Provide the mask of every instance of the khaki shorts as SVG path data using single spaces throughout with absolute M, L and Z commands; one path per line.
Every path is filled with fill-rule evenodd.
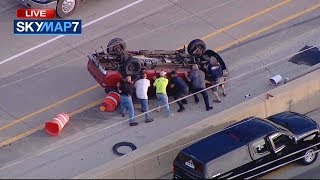
M 212 82 L 213 85 L 216 85 L 224 82 L 224 78 L 222 77 L 218 79 L 217 79 Z M 215 92 L 219 91 L 218 90 L 218 86 L 216 86 L 211 89 Z
M 229 76 L 229 72 L 227 68 L 226 70 L 223 70 L 223 77 L 228 77 Z

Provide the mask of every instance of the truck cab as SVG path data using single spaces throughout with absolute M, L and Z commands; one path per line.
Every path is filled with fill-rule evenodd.
M 299 158 L 299 162 L 305 165 L 309 165 L 316 161 L 318 154 L 317 152 L 319 140 L 319 127 L 317 123 L 308 117 L 294 112 L 283 112 L 272 116 L 268 119 L 264 119 L 257 117 L 250 117 L 232 125 L 219 132 L 201 140 L 180 151 L 173 163 L 174 169 L 174 179 L 207 179 L 216 178 L 220 179 L 231 178 L 251 178 L 259 176 L 274 169 L 274 167 L 280 167 L 284 165 L 288 162 L 295 161 Z M 285 126 L 281 125 L 289 124 Z M 301 126 L 296 126 L 298 124 Z

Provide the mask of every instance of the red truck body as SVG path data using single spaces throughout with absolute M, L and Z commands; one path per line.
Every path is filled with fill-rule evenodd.
M 120 72 L 117 70 L 110 70 L 104 71 L 99 69 L 92 60 L 88 60 L 88 62 L 87 67 L 89 72 L 93 77 L 100 85 L 102 87 L 107 91 L 105 92 L 112 90 L 116 90 L 116 84 L 122 80 L 122 76 Z M 167 77 L 170 82 L 170 77 L 171 71 L 174 69 L 163 69 L 165 68 L 160 69 L 154 68 L 156 69 L 151 69 L 143 70 L 144 73 L 146 73 L 147 77 L 150 81 L 151 87 L 154 81 L 153 76 L 159 77 L 159 73 L 163 70 L 163 71 L 167 72 Z M 178 68 L 180 69 L 176 69 L 177 73 L 177 75 L 184 79 L 187 82 L 185 75 L 190 73 L 190 69 L 188 68 Z M 149 88 L 150 94 L 155 94 L 155 90 L 154 88 Z M 171 88 L 168 85 L 168 92 L 169 94 L 173 93 Z M 106 71 L 106 74 L 102 73 Z M 134 78 L 133 78 L 133 80 L 138 80 Z

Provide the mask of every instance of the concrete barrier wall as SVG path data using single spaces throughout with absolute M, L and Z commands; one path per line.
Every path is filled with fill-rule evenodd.
M 75 179 L 102 179 L 107 175 L 109 179 L 134 179 L 135 177 L 133 162 L 132 158 L 126 154 L 112 161 L 97 167 L 86 172 L 85 174 L 79 175 L 79 177 L 75 177 Z
M 219 113 L 167 136 L 127 154 L 105 164 L 81 174 L 74 178 L 84 178 L 125 179 L 143 179 L 158 178 L 172 171 L 172 162 L 180 150 L 200 139 L 215 133 L 228 126 L 238 121 L 251 116 L 256 116 L 264 118 L 277 113 L 288 110 L 303 113 L 307 113 L 320 107 L 320 69 L 293 81 L 280 86 L 258 96 Z M 267 94 L 274 96 L 267 99 Z
M 290 110 L 294 110 L 300 113 L 306 113 L 310 109 L 314 109 L 318 105 L 314 103 L 315 101 L 311 97 L 319 93 L 320 91 L 320 69 L 311 73 L 301 77 L 287 84 L 278 87 L 258 96 L 261 100 L 265 101 L 266 107 L 267 116 L 268 116 L 284 111 Z M 305 102 L 304 107 L 300 109 L 298 108 L 291 108 L 301 106 L 302 102 Z M 275 96 L 267 99 L 267 94 Z

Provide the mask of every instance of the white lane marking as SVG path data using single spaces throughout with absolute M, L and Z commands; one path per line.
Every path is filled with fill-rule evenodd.
M 0 62 L 0 65 L 10 61 L 14 59 L 32 51 L 41 47 L 65 36 L 66 35 L 60 35 L 56 37 L 46 41 L 33 47 L 15 55 L 10 57 L 10 58 L 5 59 Z M 112 12 L 96 19 L 85 24 L 81 27 L 83 28 L 93 24 L 104 19 L 122 11 L 131 7 L 135 5 L 144 1 L 145 0 L 139 0 L 137 1 L 136 1 L 123 7 Z
M 171 23 L 165 25 L 158 28 L 153 29 L 145 33 L 140 34 L 134 37 L 130 38 L 124 41 L 127 42 L 143 36 L 170 26 L 178 23 L 190 18 L 208 11 L 235 1 L 236 0 L 231 0 L 229 1 L 219 5 L 205 10 L 187 17 L 181 19 Z M 41 74 L 51 70 L 62 66 L 66 64 L 70 63 L 79 59 L 84 58 L 87 56 L 85 55 L 80 57 L 79 57 L 75 59 L 53 67 L 48 69 L 34 74 L 23 78 L 12 82 L 1 86 L 0 85 L 0 89 L 11 85 L 22 81 Z M 157 9 L 160 9 L 166 6 L 167 5 L 164 5 Z M 152 12 L 152 10 L 146 13 L 144 14 L 148 14 L 150 12 Z

